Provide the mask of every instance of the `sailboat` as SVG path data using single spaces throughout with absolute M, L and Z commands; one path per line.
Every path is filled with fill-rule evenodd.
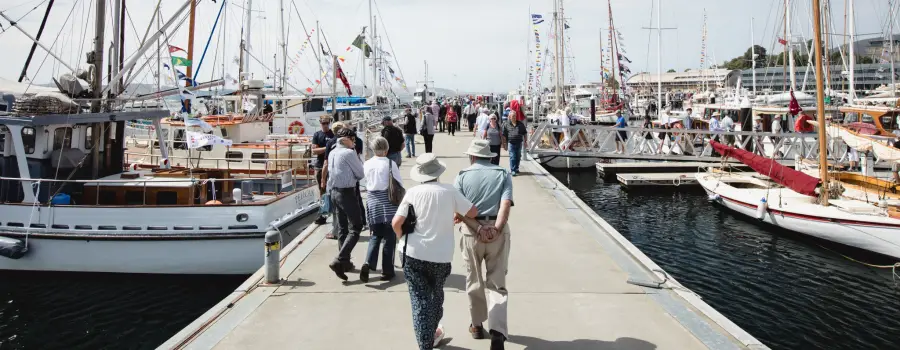
M 817 82 L 817 105 L 819 132 L 820 174 L 818 178 L 781 165 L 774 161 L 745 151 L 713 142 L 713 147 L 724 156 L 734 158 L 754 169 L 758 174 L 729 173 L 717 170 L 697 174 L 697 180 L 714 202 L 738 213 L 798 233 L 900 259 L 900 219 L 893 218 L 888 207 L 870 202 L 841 198 L 842 189 L 831 182 L 827 164 L 826 129 L 823 82 L 820 78 Z M 822 57 L 820 5 L 818 0 L 813 0 L 814 31 L 817 57 Z M 817 76 L 822 76 L 822 60 L 816 60 Z

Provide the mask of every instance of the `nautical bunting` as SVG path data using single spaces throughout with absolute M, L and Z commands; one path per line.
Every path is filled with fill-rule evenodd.
M 189 149 L 195 149 L 206 146 L 211 145 L 218 145 L 233 146 L 233 140 L 224 139 L 215 135 L 196 132 L 186 131 L 187 140 L 187 144 Z
M 533 24 L 536 25 L 544 22 L 543 16 L 539 14 L 533 14 L 531 15 Z

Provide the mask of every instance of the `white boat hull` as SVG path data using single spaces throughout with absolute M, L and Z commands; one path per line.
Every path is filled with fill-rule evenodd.
M 538 160 L 540 164 L 546 167 L 557 169 L 580 169 L 595 168 L 597 162 L 600 161 L 600 158 L 586 157 L 576 157 L 554 156 L 540 156 L 534 155 L 533 157 Z
M 251 274 L 264 264 L 264 235 L 270 226 L 282 229 L 284 244 L 296 237 L 283 229 L 299 219 L 316 213 L 318 209 L 318 189 L 310 187 L 265 205 L 234 205 L 187 207 L 90 207 L 68 206 L 34 207 L 27 205 L 0 205 L 0 235 L 25 241 L 27 236 L 28 253 L 20 259 L 0 258 L 0 270 L 87 272 L 155 274 Z M 237 221 L 240 214 L 247 214 L 246 221 Z
M 774 189 L 769 191 L 768 209 L 760 221 L 805 235 L 900 259 L 900 220 L 881 215 L 869 215 L 855 214 L 836 207 L 822 207 L 814 204 L 812 197 L 804 196 L 788 189 Z M 717 202 L 728 209 L 757 220 L 757 205 L 761 199 L 766 197 L 766 189 L 745 189 L 732 187 L 720 179 L 731 175 L 700 173 L 696 179 L 709 195 L 718 197 Z

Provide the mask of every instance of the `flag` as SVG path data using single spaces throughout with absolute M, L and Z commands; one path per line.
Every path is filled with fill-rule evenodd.
M 198 132 L 186 131 L 187 140 L 187 144 L 189 149 L 194 149 L 210 145 L 219 145 L 232 146 L 234 141 L 226 139 L 210 134 L 200 133 Z
M 564 29 L 569 29 L 570 27 L 567 22 L 565 23 L 564 24 Z
M 629 63 L 632 63 L 632 61 L 628 58 L 625 56 L 621 54 L 618 54 L 618 59 L 621 61 L 625 61 Z
M 172 58 L 171 56 L 172 65 L 175 66 L 183 66 L 187 67 L 192 65 L 192 61 L 184 58 L 178 57 L 173 56 Z
M 168 45 L 169 54 L 170 53 L 172 53 L 180 51 L 185 52 L 186 52 L 185 50 L 176 46 L 172 45 Z
M 352 95 L 351 87 L 348 80 L 343 71 L 340 65 L 338 64 L 336 68 L 338 77 L 342 82 L 347 90 L 348 94 L 348 95 Z
M 372 50 L 370 46 L 365 42 L 365 35 L 361 34 L 357 36 L 357 37 L 352 43 L 351 45 L 356 47 L 364 51 L 365 58 L 369 58 L 372 52 Z M 324 48 L 323 51 L 324 53 Z
M 802 111 L 802 109 L 794 95 L 794 91 L 792 90 L 791 89 L 790 94 L 789 113 L 793 116 L 795 116 Z
M 199 118 L 185 118 L 185 126 L 196 127 L 200 127 L 204 131 L 209 132 L 213 130 L 212 126 L 207 123 L 201 119 Z
M 531 15 L 534 26 L 535 25 L 545 22 L 544 21 L 543 16 L 539 14 L 533 14 Z
M 313 93 L 314 90 L 310 87 L 309 87 L 305 90 L 309 93 Z
M 787 45 L 788 41 L 784 39 L 779 37 L 778 40 L 779 44 L 783 45 Z

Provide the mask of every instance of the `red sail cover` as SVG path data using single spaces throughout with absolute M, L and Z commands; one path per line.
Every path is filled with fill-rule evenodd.
M 775 161 L 747 151 L 724 145 L 711 140 L 712 147 L 718 152 L 724 156 L 733 158 L 747 165 L 757 172 L 770 178 L 777 183 L 789 188 L 798 193 L 809 196 L 816 197 L 817 195 L 815 191 L 821 180 L 816 178 L 782 165 Z

